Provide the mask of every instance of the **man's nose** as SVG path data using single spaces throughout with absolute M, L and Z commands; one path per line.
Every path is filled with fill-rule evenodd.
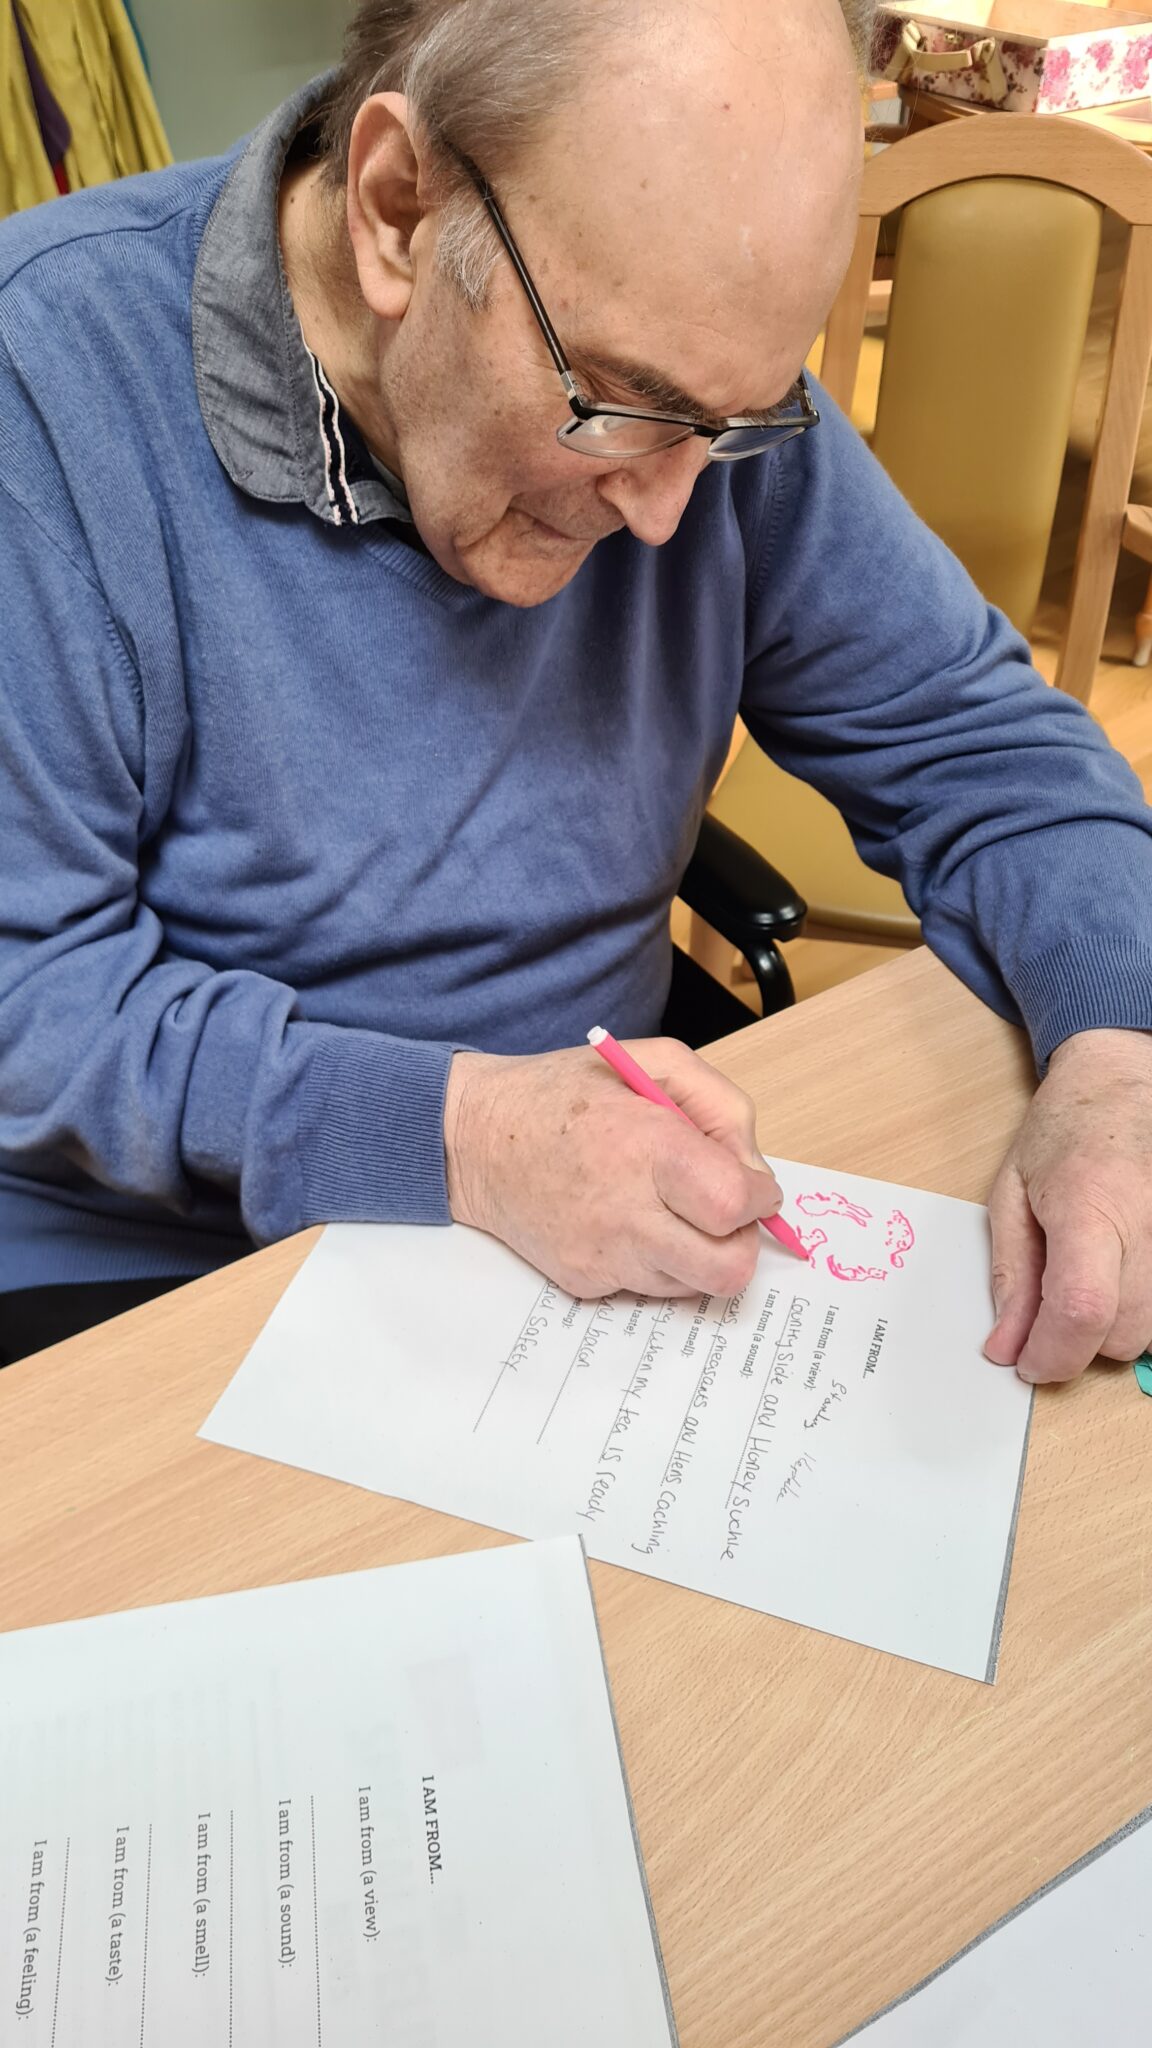
M 665 450 L 649 453 L 615 467 L 598 483 L 599 496 L 617 511 L 636 538 L 654 547 L 667 541 L 675 533 L 694 486 L 707 462 L 708 443 L 696 435 Z

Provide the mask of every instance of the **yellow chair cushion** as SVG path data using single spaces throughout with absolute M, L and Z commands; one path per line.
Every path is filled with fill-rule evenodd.
M 886 943 L 912 945 L 920 938 L 919 924 L 897 883 L 872 871 L 861 862 L 839 811 L 817 792 L 773 763 L 751 739 L 747 739 L 710 803 L 710 811 L 780 868 L 809 904 L 809 927 L 826 926 Z
M 872 449 L 920 516 L 958 555 L 986 597 L 1028 632 L 1040 590 L 1066 450 L 1099 259 L 1102 211 L 1092 199 L 1039 180 L 991 178 L 960 183 L 928 194 L 903 209 Z

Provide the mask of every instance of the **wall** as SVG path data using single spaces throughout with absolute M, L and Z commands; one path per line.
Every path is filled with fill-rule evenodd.
M 154 90 L 174 155 L 179 159 L 218 153 L 247 131 L 301 84 L 337 61 L 351 0 L 132 0 L 132 9 L 148 53 Z

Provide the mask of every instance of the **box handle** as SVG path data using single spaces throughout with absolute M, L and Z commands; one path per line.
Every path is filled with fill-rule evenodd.
M 1007 95 L 1008 88 L 995 37 L 982 37 L 967 46 L 936 53 L 928 52 L 924 47 L 924 32 L 915 21 L 905 21 L 900 41 L 883 75 L 902 83 L 917 83 L 942 74 L 979 71 L 994 103 L 1002 101 Z

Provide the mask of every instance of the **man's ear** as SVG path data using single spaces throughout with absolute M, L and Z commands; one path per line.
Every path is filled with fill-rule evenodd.
M 407 310 L 413 287 L 411 241 L 427 208 L 419 190 L 419 165 L 407 125 L 409 116 L 408 102 L 402 94 L 388 92 L 372 96 L 359 108 L 351 134 L 347 183 L 347 218 L 361 290 L 370 310 L 383 320 L 400 321 Z

